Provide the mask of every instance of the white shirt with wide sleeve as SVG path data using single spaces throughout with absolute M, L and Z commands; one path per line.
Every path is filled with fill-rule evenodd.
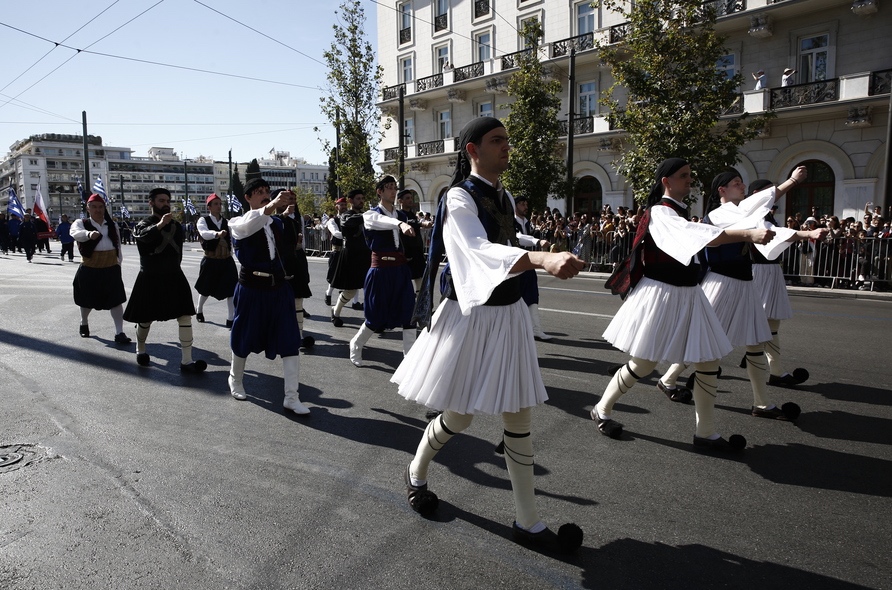
M 471 309 L 486 302 L 496 287 L 505 280 L 517 274 L 510 271 L 527 252 L 523 249 L 504 244 L 491 243 L 479 218 L 476 204 L 470 194 L 461 187 L 453 187 L 446 194 L 446 211 L 444 217 L 443 236 L 459 306 L 463 315 L 470 315 Z M 512 211 L 514 206 L 513 198 L 506 192 Z
M 718 227 L 725 229 L 772 229 L 776 234 L 769 244 L 762 245 L 757 243 L 756 247 L 762 255 L 769 260 L 775 260 L 790 244 L 789 240 L 796 232 L 788 228 L 774 226 L 765 219 L 776 199 L 776 187 L 770 187 L 744 199 L 738 204 L 730 202 L 724 203 L 718 208 L 709 213 L 709 221 Z
M 383 207 L 381 207 L 384 213 L 371 209 L 363 213 L 363 220 L 364 228 L 368 230 L 392 230 L 395 246 L 399 247 L 400 244 L 399 237 L 400 232 L 399 227 L 402 222 L 399 220 L 396 208 L 389 212 Z
M 94 226 L 101 236 L 94 251 L 106 251 L 115 249 L 114 244 L 109 236 L 109 225 L 104 219 L 101 224 L 92 219 L 89 219 L 90 223 Z M 91 230 L 87 230 L 84 225 L 84 219 L 76 219 L 71 226 L 70 234 L 77 242 L 86 242 L 90 240 L 89 235 Z M 123 249 L 118 249 L 118 263 L 121 264 L 123 257 Z
M 210 218 L 214 227 L 209 227 L 205 218 L 206 217 L 200 217 L 196 225 L 198 232 L 202 239 L 207 240 L 211 240 L 217 238 L 216 234 L 222 229 L 222 218 L 219 220 L 215 219 L 211 214 Z
M 264 231 L 266 237 L 269 250 L 270 260 L 275 259 L 275 242 L 271 227 L 272 221 L 271 217 L 264 214 L 262 209 L 253 209 L 238 217 L 234 218 L 229 221 L 229 227 L 232 237 L 237 240 L 246 238 L 252 235 L 258 231 Z
M 648 230 L 658 248 L 680 263 L 686 266 L 692 262 L 694 256 L 722 233 L 722 229 L 708 224 L 691 222 L 678 215 L 673 208 L 661 205 L 655 205 L 650 208 L 650 221 Z

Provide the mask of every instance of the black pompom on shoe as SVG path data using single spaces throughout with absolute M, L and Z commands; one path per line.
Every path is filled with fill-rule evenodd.
M 407 491 L 408 503 L 412 509 L 423 516 L 430 516 L 438 507 L 439 501 L 437 495 L 428 490 L 426 484 L 421 486 L 412 486 L 410 477 L 409 466 L 407 465 L 404 478 Z
M 196 313 L 196 320 L 200 323 L 204 323 L 205 321 L 205 319 L 203 313 Z
M 306 351 L 313 348 L 315 344 L 315 338 L 311 336 L 306 336 L 301 339 L 300 350 L 302 351 Z
M 90 336 L 89 326 L 87 325 L 80 325 L 79 328 L 79 333 L 81 337 L 85 338 Z
M 794 421 L 800 416 L 801 412 L 801 408 L 796 403 L 792 402 L 787 402 L 781 405 L 781 410 L 789 421 Z
M 721 438 L 716 439 L 702 438 L 695 435 L 693 439 L 693 446 L 698 450 L 725 453 L 736 453 L 745 449 L 747 443 L 745 438 L 741 435 L 736 434 L 730 436 L 728 440 Z
M 555 553 L 571 554 L 580 548 L 585 535 L 579 526 L 573 523 L 566 523 L 559 528 L 557 534 L 547 528 L 537 533 L 532 533 L 522 528 L 515 522 L 512 528 L 513 537 L 516 542 L 532 549 Z
M 203 360 L 199 360 L 189 363 L 180 365 L 181 372 L 186 373 L 201 373 L 205 371 L 207 367 L 207 362 Z
M 623 433 L 623 425 L 615 420 L 609 419 L 602 419 L 598 414 L 596 409 L 592 409 L 590 413 L 591 418 L 597 423 L 598 430 L 604 435 L 616 440 L 620 439 Z
M 139 366 L 146 367 L 150 365 L 150 356 L 146 353 L 138 353 L 136 356 L 136 361 Z

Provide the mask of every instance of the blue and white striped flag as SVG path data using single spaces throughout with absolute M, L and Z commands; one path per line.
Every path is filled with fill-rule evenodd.
M 12 217 L 16 217 L 22 221 L 24 217 L 24 209 L 16 194 L 14 189 L 11 185 L 8 189 L 8 214 Z
M 77 184 L 77 190 L 80 195 L 82 202 L 86 203 L 88 196 L 85 191 L 80 178 L 76 176 Z
M 193 216 L 197 215 L 197 211 L 191 201 L 187 196 L 184 203 L 184 208 L 187 214 Z
M 125 205 L 121 205 L 121 215 L 122 219 L 130 219 L 131 215 L 128 209 Z
M 109 200 L 105 190 L 101 175 L 100 175 L 94 183 L 92 189 L 95 193 L 101 195 L 107 207 L 109 206 Z
M 228 196 L 228 205 L 230 212 L 235 213 L 242 213 L 242 207 L 240 201 L 233 193 Z

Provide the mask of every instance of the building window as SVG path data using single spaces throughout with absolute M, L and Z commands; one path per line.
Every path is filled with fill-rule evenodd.
M 35 159 L 29 159 L 29 165 L 33 166 L 37 166 L 38 165 L 38 161 Z
M 405 57 L 400 59 L 401 73 L 402 78 L 401 81 L 403 83 L 408 83 L 414 81 L 413 59 L 410 55 L 409 57 Z
M 595 28 L 595 13 L 591 2 L 586 1 L 576 5 L 576 13 L 577 35 L 581 35 L 594 32 Z
M 490 0 L 474 0 L 474 18 L 479 18 L 488 15 L 490 12 Z
M 716 63 L 716 68 L 719 73 L 729 80 L 735 76 L 736 72 L 736 57 L 733 53 L 720 57 Z
M 442 111 L 437 111 L 437 120 L 439 136 L 438 139 L 444 139 L 452 137 L 451 114 L 451 110 L 444 110 Z
M 449 45 L 444 45 L 434 48 L 434 58 L 436 70 L 437 73 L 441 73 L 449 64 Z
M 523 32 L 527 25 L 535 23 L 539 21 L 538 17 L 533 17 L 525 18 L 520 21 L 520 25 L 517 30 Z M 522 34 L 520 34 L 519 39 L 521 48 L 524 49 L 530 48 L 532 44 L 530 39 L 529 39 Z M 544 29 L 542 29 L 543 39 L 544 37 Z
M 478 117 L 488 116 L 490 117 L 494 116 L 494 109 L 492 101 L 485 101 L 477 104 L 476 113 Z
M 477 61 L 480 62 L 490 61 L 492 54 L 492 36 L 491 32 L 487 31 L 475 35 L 474 39 Z
M 829 61 L 830 51 L 829 34 L 824 34 L 799 38 L 799 74 L 801 82 L 811 82 L 825 80 L 832 77 L 829 73 L 830 66 Z
M 448 14 L 449 0 L 436 0 L 435 6 L 434 27 L 435 32 L 447 30 L 448 26 Z
M 399 18 L 399 43 L 401 44 L 410 42 L 412 38 L 412 11 L 410 2 L 403 2 L 398 6 Z
M 595 82 L 580 83 L 578 88 L 579 106 L 578 116 L 583 117 L 593 116 L 597 113 L 598 99 L 597 87 Z
M 785 212 L 788 217 L 800 213 L 803 219 L 809 216 L 818 217 L 823 214 L 831 215 L 834 209 L 835 176 L 832 169 L 824 162 L 816 160 L 810 160 L 796 164 L 806 166 L 808 174 L 806 181 L 797 185 L 786 194 Z
M 405 145 L 411 145 L 415 143 L 414 118 L 410 117 L 404 119 L 404 131 Z

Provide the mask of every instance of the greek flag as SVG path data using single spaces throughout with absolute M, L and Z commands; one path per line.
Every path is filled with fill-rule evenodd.
M 128 209 L 125 205 L 121 205 L 121 215 L 122 219 L 130 219 L 131 215 Z
M 230 194 L 228 197 L 228 205 L 230 212 L 235 213 L 242 213 L 242 207 L 240 202 L 238 198 L 234 194 Z
M 16 194 L 14 189 L 11 185 L 8 189 L 8 214 L 12 217 L 16 217 L 22 221 L 24 217 L 24 209 Z
M 189 198 L 187 197 L 184 202 L 184 208 L 186 212 L 191 216 L 197 215 L 197 211 Z
M 77 189 L 84 204 L 87 200 L 88 196 L 85 191 L 80 178 L 76 176 L 77 184 Z
M 107 207 L 109 206 L 109 202 L 108 197 L 106 193 L 102 179 L 100 175 L 94 183 L 92 189 L 95 193 L 101 195 Z

